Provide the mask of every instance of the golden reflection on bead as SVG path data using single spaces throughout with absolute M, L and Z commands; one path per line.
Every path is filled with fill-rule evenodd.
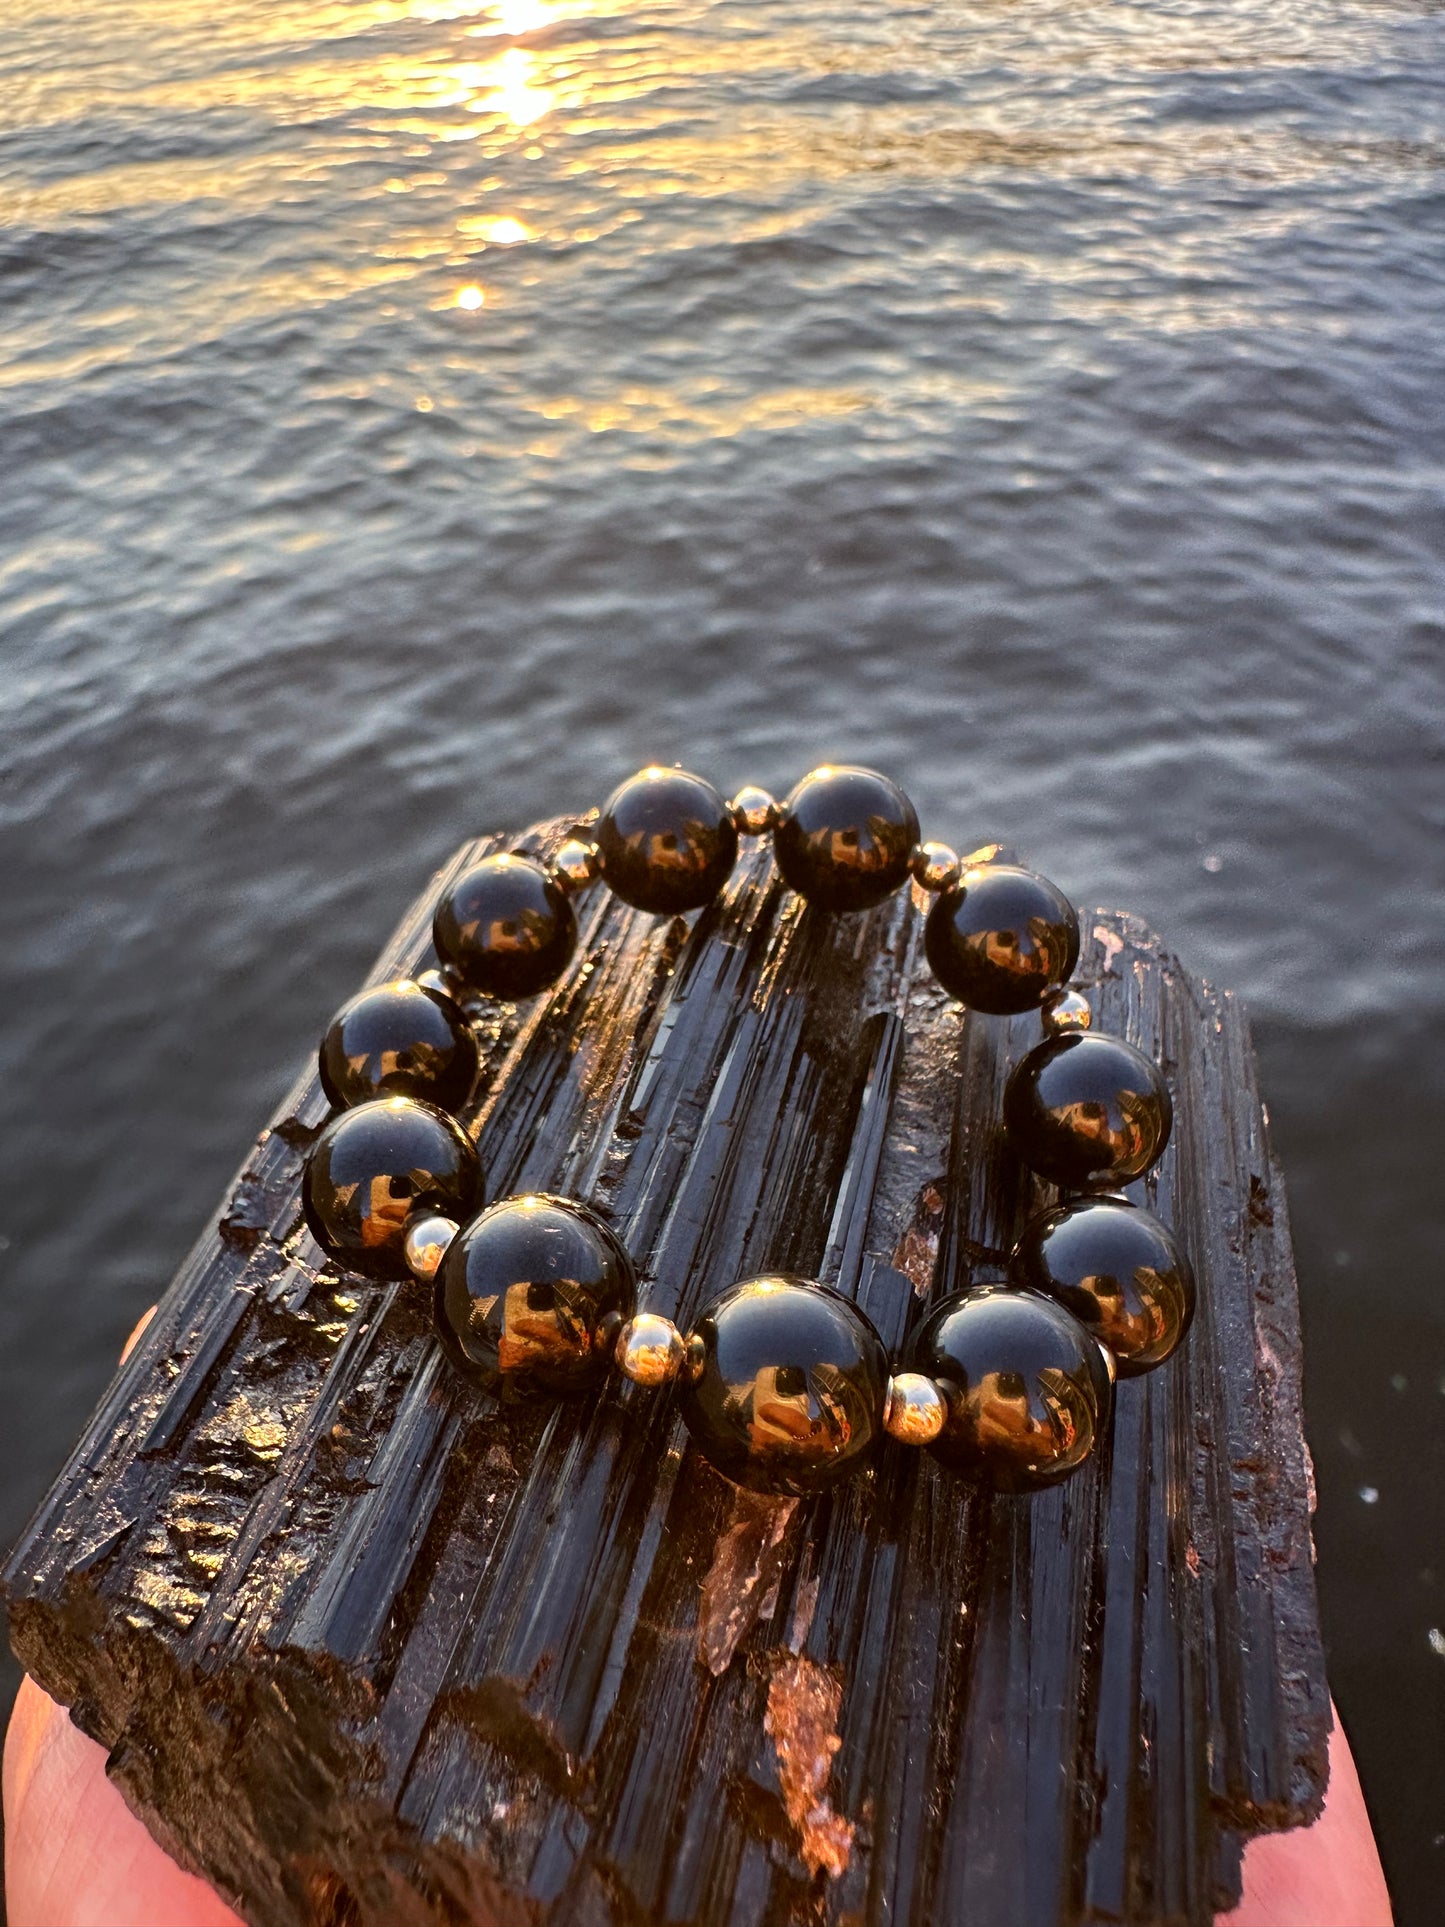
M 624 1324 L 616 1338 L 614 1356 L 618 1369 L 635 1383 L 649 1387 L 660 1387 L 680 1375 L 688 1351 L 682 1336 L 671 1320 L 656 1314 L 642 1312 Z
M 1071 1032 L 1089 1031 L 1092 1023 L 1092 1010 L 1087 998 L 1077 990 L 1065 985 L 1051 992 L 1041 1007 L 1041 1023 L 1045 1034 L 1050 1036 Z
M 458 988 L 454 980 L 439 968 L 430 968 L 418 974 L 415 980 L 422 988 L 430 991 L 435 995 L 444 996 L 459 1002 Z
M 922 889 L 931 893 L 939 893 L 949 889 L 956 883 L 961 872 L 960 859 L 950 846 L 939 842 L 925 842 L 916 846 L 912 854 L 911 867 L 913 878 Z
M 757 837 L 770 833 L 776 825 L 780 806 L 770 793 L 757 785 L 747 785 L 738 791 L 728 804 L 735 825 L 740 834 Z
M 569 896 L 577 895 L 596 881 L 601 873 L 600 854 L 596 845 L 578 838 L 571 838 L 560 847 L 551 864 L 552 876 L 561 889 Z
M 433 1280 L 459 1228 L 454 1220 L 439 1214 L 425 1214 L 408 1221 L 403 1238 L 403 1255 L 407 1267 L 416 1278 L 424 1282 Z
M 916 1446 L 927 1446 L 940 1435 L 947 1415 L 947 1405 L 937 1385 L 922 1373 L 902 1372 L 891 1375 L 889 1380 L 884 1425 L 892 1437 L 903 1443 Z

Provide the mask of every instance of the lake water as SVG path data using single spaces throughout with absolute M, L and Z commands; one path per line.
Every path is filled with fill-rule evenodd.
M 1200 969 L 1248 996 L 1291 1190 L 1304 1306 L 1323 1600 L 1334 1688 L 1356 1740 L 1404 1921 L 1431 1918 L 1445 1864 L 1439 1744 L 1445 1721 L 1444 974 L 1445 30 L 1431 0 L 1065 6 L 1063 0 L 620 4 L 607 0 L 8 0 L 0 45 L 0 807 L 6 1185 L 0 1203 L 0 1407 L 6 1540 L 59 1464 L 129 1325 L 157 1295 L 296 1066 L 431 867 L 468 832 L 584 805 L 654 758 L 777 789 L 829 754 L 873 763 L 907 782 L 931 831 L 963 847 L 1004 836 L 1084 901 L 1139 909 Z

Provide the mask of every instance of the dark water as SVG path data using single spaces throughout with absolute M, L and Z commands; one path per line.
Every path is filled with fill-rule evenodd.
M 1292 1197 L 1305 1312 L 1323 1597 L 1334 1687 L 1356 1740 L 1403 1919 L 1427 1920 L 1445 1867 L 1442 1194 L 1445 629 L 1445 30 L 1430 1 L 1125 6 L 977 0 L 898 6 L 423 0 L 9 0 L 0 37 L 0 772 L 5 1118 L 0 1386 L 6 1539 L 56 1468 L 130 1324 L 163 1286 L 275 1098 L 430 866 L 471 830 L 581 805 L 651 758 L 779 788 L 824 754 L 873 762 L 907 781 L 932 832 L 963 846 L 1004 835 L 1083 900 L 1135 907 L 1252 1004 Z

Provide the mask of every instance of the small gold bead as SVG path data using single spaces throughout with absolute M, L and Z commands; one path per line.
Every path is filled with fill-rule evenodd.
M 559 848 L 550 866 L 554 881 L 569 896 L 578 894 L 595 882 L 600 874 L 600 856 L 596 845 L 573 837 Z
M 438 968 L 430 968 L 420 973 L 415 980 L 419 986 L 436 994 L 444 996 L 455 1001 L 456 997 L 456 989 L 443 971 Z
M 619 1370 L 634 1382 L 649 1387 L 659 1387 L 673 1380 L 682 1368 L 687 1353 L 683 1338 L 671 1320 L 652 1313 L 640 1313 L 623 1326 L 616 1339 L 614 1357 Z
M 778 821 L 780 807 L 770 793 L 754 784 L 741 789 L 730 801 L 728 806 L 737 830 L 742 834 L 755 837 L 770 833 Z
M 1063 986 L 1049 993 L 1039 1010 L 1045 1036 L 1053 1036 L 1071 1032 L 1082 1032 L 1091 1029 L 1092 1013 L 1088 1000 L 1078 991 L 1067 986 Z
M 409 1220 L 404 1232 L 403 1253 L 406 1264 L 416 1278 L 426 1283 L 433 1280 L 459 1228 L 455 1221 L 438 1214 L 428 1213 Z
M 912 854 L 911 867 L 913 878 L 923 890 L 933 893 L 948 891 L 958 880 L 961 868 L 959 858 L 948 845 L 937 842 L 925 842 L 916 846 Z
M 932 1379 L 920 1373 L 904 1372 L 893 1375 L 889 1378 L 884 1422 L 886 1430 L 897 1440 L 915 1446 L 926 1446 L 939 1437 L 947 1418 L 947 1406 L 941 1391 Z

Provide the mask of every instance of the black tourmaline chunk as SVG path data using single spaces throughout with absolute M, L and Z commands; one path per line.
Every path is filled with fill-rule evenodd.
M 629 1256 L 609 1227 L 583 1204 L 566 1198 L 528 1193 L 495 1202 L 452 1242 L 436 1279 L 437 1327 L 454 1362 L 491 1392 L 569 1392 L 589 1384 L 606 1373 L 610 1341 L 635 1306 L 635 1277 Z
M 643 770 L 616 789 L 604 805 L 595 833 L 603 879 L 623 902 L 653 914 L 681 914 L 704 906 L 720 891 L 734 868 L 739 836 L 726 800 L 711 784 L 684 771 L 653 766 Z
M 996 864 L 966 871 L 957 886 L 940 896 L 928 916 L 925 939 L 928 962 L 943 989 L 972 1009 L 991 1014 L 1016 1014 L 1038 1007 L 1053 988 L 1067 981 L 1077 964 L 1080 925 L 1073 907 L 1055 885 L 1037 874 L 1011 865 Z
M 341 1112 L 325 1126 L 307 1160 L 302 1199 L 309 1227 L 326 1253 L 348 1268 L 372 1276 L 401 1278 L 408 1275 L 403 1256 L 403 1237 L 407 1216 L 422 1206 L 459 1221 L 466 1220 L 481 1198 L 482 1179 L 477 1153 L 468 1135 L 454 1119 L 429 1105 L 406 1097 L 378 1099 Z
M 689 1340 L 689 1358 L 683 1374 L 682 1413 L 696 1445 L 715 1467 L 742 1485 L 763 1491 L 798 1495 L 817 1490 L 859 1470 L 882 1432 L 888 1375 L 887 1355 L 870 1321 L 851 1301 L 815 1282 L 772 1275 L 747 1281 L 728 1289 L 703 1312 Z
M 489 997 L 511 999 L 529 997 L 554 984 L 571 960 L 577 941 L 576 917 L 565 893 L 541 865 L 525 857 L 503 854 L 486 858 L 465 873 L 443 893 L 435 911 L 432 934 L 437 953 L 468 989 Z
M 810 773 L 785 797 L 773 838 L 776 861 L 785 882 L 815 906 L 833 912 L 853 912 L 875 907 L 907 881 L 912 853 L 919 837 L 919 822 L 912 803 L 895 783 L 874 771 L 850 766 L 823 766 Z
M 1161 1071 L 1156 1064 L 1119 1038 L 1092 1032 L 1057 1035 L 1036 1046 L 1013 1068 L 1004 1093 L 1004 1120 L 1016 1154 L 1038 1175 L 1060 1187 L 1113 1186 L 1139 1178 L 1155 1164 L 1167 1144 L 1172 1124 L 1172 1102 Z
M 1053 1301 L 1035 1293 L 989 1285 L 974 1287 L 946 1298 L 932 1312 L 914 1340 L 910 1364 L 938 1382 L 948 1404 L 948 1417 L 939 1439 L 929 1448 L 943 1464 L 1003 1491 L 1020 1492 L 1057 1484 L 1081 1466 L 1109 1425 L 1113 1388 L 1103 1352 L 1081 1325 Z
M 1010 1271 L 1016 1283 L 1044 1292 L 1059 1302 L 1115 1354 L 1121 1376 L 1139 1375 L 1169 1358 L 1183 1340 L 1194 1314 L 1195 1290 L 1191 1267 L 1171 1231 L 1153 1214 L 1122 1200 L 1082 1197 L 1037 1215 L 1026 1225 L 1013 1254 Z
M 479 1056 L 477 1041 L 461 1009 L 449 998 L 410 979 L 401 979 L 365 990 L 340 1009 L 327 1031 L 319 1051 L 319 1071 L 324 1091 L 333 1104 L 344 1108 L 386 1095 L 414 1097 L 453 1112 L 465 1104 L 477 1075 Z
M 1170 1055 L 1177 1125 L 1158 1168 L 1158 1197 L 1200 1279 L 1194 1330 L 1169 1367 L 1119 1387 L 1109 1445 L 1059 1488 L 1014 1500 L 891 1441 L 817 1502 L 732 1487 L 689 1445 L 673 1393 L 628 1386 L 514 1403 L 483 1395 L 442 1353 L 426 1288 L 338 1276 L 298 1228 L 303 1152 L 329 1116 L 315 1076 L 297 1085 L 121 1369 L 3 1574 L 11 1637 L 26 1667 L 101 1744 L 129 1804 L 250 1921 L 296 1927 L 486 1920 L 538 1927 L 743 1927 L 1160 1921 L 1206 1927 L 1238 1896 L 1240 1838 L 1310 1820 L 1322 1806 L 1330 1715 L 1311 1564 L 1309 1463 L 1300 1432 L 1300 1338 L 1287 1215 L 1240 1003 L 1195 980 L 1132 918 L 1090 909 L 1079 963 L 1097 1030 Z M 1039 1017 L 964 1021 L 923 966 L 921 908 L 900 888 L 862 943 L 857 920 L 807 914 L 779 887 L 769 841 L 744 838 L 735 881 L 677 951 L 678 932 L 599 890 L 562 993 L 478 1024 L 486 1096 L 473 1127 L 495 1191 L 595 1195 L 637 1261 L 648 1309 L 688 1331 L 725 1286 L 770 1270 L 820 1278 L 859 1306 L 889 1348 L 907 1343 L 932 1277 L 1015 1245 L 1034 1206 L 1014 1159 L 989 1155 L 1005 1070 L 1037 1040 Z M 472 841 L 450 861 L 447 885 L 503 849 L 548 861 L 579 828 L 572 812 L 548 826 Z M 427 887 L 378 963 L 379 980 L 426 972 L 439 885 Z M 758 1429 L 719 1400 L 718 1430 L 744 1463 L 781 1420 L 815 1421 L 775 1380 Z M 865 1338 L 859 1407 L 837 1381 L 816 1402 L 876 1437 L 883 1363 Z M 822 1360 L 770 1338 L 762 1364 Z

